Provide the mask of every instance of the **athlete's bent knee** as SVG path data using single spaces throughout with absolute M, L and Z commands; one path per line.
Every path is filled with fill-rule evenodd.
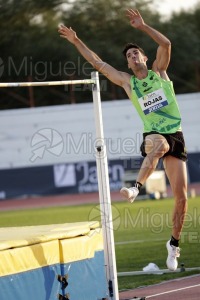
M 147 138 L 145 141 L 145 151 L 147 155 L 148 156 L 152 156 L 160 158 L 164 156 L 164 154 L 168 152 L 169 150 L 169 145 L 167 141 L 164 137 L 160 137 L 156 139 Z

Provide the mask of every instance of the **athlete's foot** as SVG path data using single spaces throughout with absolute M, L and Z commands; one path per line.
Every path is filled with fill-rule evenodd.
M 180 248 L 170 244 L 170 241 L 168 241 L 166 245 L 168 252 L 168 256 L 166 262 L 167 266 L 169 270 L 174 271 L 177 269 L 178 265 L 177 257 L 181 256 L 180 255 Z
M 137 187 L 133 187 L 129 188 L 123 187 L 120 191 L 121 195 L 131 203 L 134 201 L 137 196 L 139 192 L 138 188 Z

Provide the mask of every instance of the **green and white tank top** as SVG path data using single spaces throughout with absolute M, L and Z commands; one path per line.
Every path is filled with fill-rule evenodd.
M 144 126 L 144 132 L 148 132 L 155 131 L 159 133 L 166 133 L 164 134 L 174 133 L 181 129 L 181 118 L 180 113 L 176 99 L 175 95 L 172 81 L 168 81 L 161 78 L 156 73 L 149 69 L 148 75 L 145 79 L 139 80 L 133 75 L 130 80 L 131 86 L 131 100 L 143 122 Z

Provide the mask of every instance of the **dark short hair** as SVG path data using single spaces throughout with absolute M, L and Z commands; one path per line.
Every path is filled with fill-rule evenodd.
M 122 52 L 125 57 L 126 57 L 126 54 L 129 49 L 135 48 L 139 50 L 144 56 L 145 54 L 145 53 L 143 49 L 136 44 L 134 43 L 129 43 L 127 44 L 126 44 Z

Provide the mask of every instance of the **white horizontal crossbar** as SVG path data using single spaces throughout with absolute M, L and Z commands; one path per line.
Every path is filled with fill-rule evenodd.
M 0 83 L 0 88 L 11 87 L 22 87 L 39 86 L 51 86 L 68 85 L 85 84 L 94 84 L 96 83 L 95 80 L 89 79 L 85 79 L 81 80 L 70 80 L 58 81 L 40 82 L 16 82 L 4 83 Z

